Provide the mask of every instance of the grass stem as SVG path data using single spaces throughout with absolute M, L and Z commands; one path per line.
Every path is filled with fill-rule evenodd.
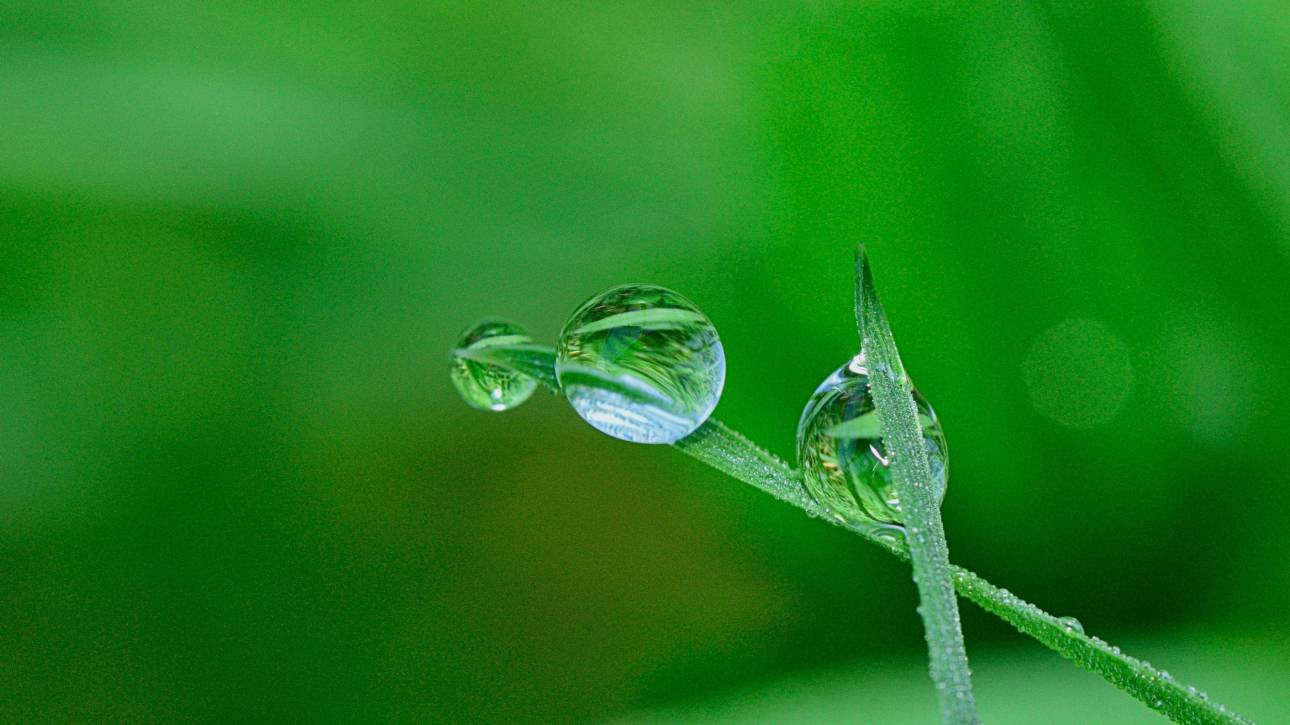
M 1099 638 L 1082 633 L 1066 622 L 962 567 L 950 565 L 953 588 L 964 597 L 1080 667 L 1095 674 L 1178 723 L 1197 724 L 1238 724 L 1250 722 L 1195 689 L 1182 683 L 1144 661 L 1129 656 Z M 910 552 L 862 528 L 839 523 L 803 490 L 798 470 L 712 417 L 695 432 L 672 445 L 676 449 L 717 470 L 799 508 L 811 516 L 848 529 L 903 561 L 910 562 Z M 535 377 L 552 392 L 560 392 L 554 370 L 555 350 L 538 344 L 470 351 L 471 359 L 497 364 Z
M 920 597 L 919 613 L 922 618 L 929 655 L 929 672 L 935 685 L 942 722 L 963 725 L 979 723 L 949 561 L 947 545 L 928 458 L 909 379 L 901 361 L 883 309 L 877 296 L 865 251 L 861 246 L 856 252 L 856 316 L 862 351 L 869 367 L 869 385 L 883 429 L 883 443 L 891 461 L 892 481 L 901 506 L 914 578 Z

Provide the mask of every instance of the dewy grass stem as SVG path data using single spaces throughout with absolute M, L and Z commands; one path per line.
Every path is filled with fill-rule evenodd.
M 923 620 L 929 655 L 929 671 L 936 688 L 942 722 L 963 725 L 980 722 L 976 709 L 958 609 L 952 581 L 946 541 L 930 467 L 910 383 L 899 356 L 884 311 L 877 296 L 863 246 L 856 252 L 856 317 L 862 353 L 870 365 L 870 387 L 882 427 L 882 438 L 891 462 L 892 478 L 901 506 L 915 582 L 919 592 L 920 604 L 918 611 Z
M 1129 656 L 1099 638 L 1088 635 L 1059 618 L 959 566 L 950 565 L 953 587 L 959 594 L 1080 667 L 1095 674 L 1178 723 L 1198 724 L 1250 722 L 1193 688 L 1186 685 L 1141 660 Z M 814 517 L 848 529 L 905 562 L 910 561 L 908 550 L 859 526 L 845 524 L 830 515 L 803 490 L 799 472 L 783 461 L 712 417 L 693 433 L 671 446 L 717 470 L 795 506 Z M 554 370 L 555 350 L 547 346 L 527 344 L 454 352 L 469 359 L 495 364 L 532 376 L 554 393 L 560 393 Z

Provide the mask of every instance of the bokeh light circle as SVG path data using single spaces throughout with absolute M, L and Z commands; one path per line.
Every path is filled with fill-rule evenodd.
M 1105 325 L 1095 320 L 1075 318 L 1062 321 L 1037 336 L 1026 353 L 1023 365 L 1023 379 L 1031 403 L 1041 414 L 1059 424 L 1076 429 L 1094 428 L 1110 422 L 1120 411 L 1132 388 L 1133 376 L 1130 350 L 1123 340 Z

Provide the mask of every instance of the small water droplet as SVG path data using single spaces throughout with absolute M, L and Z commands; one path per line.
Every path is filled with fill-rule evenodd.
M 530 397 L 538 384 L 534 378 L 499 366 L 468 359 L 454 354 L 450 369 L 450 380 L 465 402 L 476 409 L 490 411 L 504 411 L 520 405 Z M 531 338 L 516 324 L 503 320 L 492 319 L 481 322 L 464 331 L 457 342 L 456 349 L 460 351 L 475 351 L 501 345 L 514 345 L 531 343 Z
M 556 371 L 562 390 L 579 415 L 597 429 L 613 437 L 631 442 L 659 444 L 674 442 L 693 432 L 710 416 L 721 395 L 725 377 L 725 354 L 716 330 L 710 320 L 682 295 L 657 285 L 632 284 L 612 288 L 585 301 L 567 321 L 558 343 Z
M 1067 632 L 1076 632 L 1080 634 L 1084 634 L 1084 630 L 1081 622 L 1074 617 L 1066 616 L 1058 618 L 1058 623 L 1062 625 Z
M 906 548 L 905 534 L 903 528 L 899 526 L 889 525 L 876 525 L 871 529 L 872 533 L 875 537 L 892 545 L 902 549 Z
M 833 373 L 819 386 L 805 406 L 797 430 L 798 459 L 803 470 L 803 486 L 817 502 L 845 515 L 850 522 L 901 525 L 903 518 L 891 473 L 890 460 L 882 440 L 883 430 L 869 386 L 869 371 L 862 355 L 858 355 Z M 932 470 L 934 492 L 939 502 L 944 495 L 948 471 L 947 446 L 939 421 L 931 407 L 918 391 L 914 390 L 913 395 L 924 436 L 924 444 Z

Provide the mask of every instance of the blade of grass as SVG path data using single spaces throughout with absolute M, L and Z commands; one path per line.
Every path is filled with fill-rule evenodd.
M 870 367 L 869 385 L 882 426 L 884 446 L 890 457 L 893 483 L 901 505 L 914 578 L 920 597 L 919 613 L 923 620 L 929 655 L 929 671 L 936 688 L 942 722 L 949 723 L 979 723 L 974 697 L 939 506 L 912 391 L 882 307 L 876 293 L 864 247 L 856 251 L 856 317 L 862 352 Z
M 1082 668 L 1096 674 L 1177 723 L 1202 724 L 1249 723 L 1245 719 L 1221 704 L 1211 701 L 1205 693 L 1178 681 L 1167 672 L 1156 669 L 1149 663 L 1124 654 L 1116 647 L 1095 636 L 1088 636 L 1070 624 L 959 566 L 952 566 L 956 591 L 986 611 L 1009 623 L 1020 632 L 1033 638 Z
M 1085 635 L 1040 608 L 992 584 L 967 569 L 951 565 L 954 589 L 961 595 L 1082 668 L 1097 675 L 1176 722 L 1192 724 L 1217 723 L 1239 725 L 1249 722 L 1193 687 L 1186 686 L 1145 662 L 1129 656 L 1098 638 Z M 795 506 L 812 516 L 849 530 L 908 563 L 910 552 L 864 527 L 844 524 L 826 513 L 802 488 L 798 470 L 712 417 L 691 435 L 675 443 L 673 447 L 713 468 Z M 554 366 L 555 349 L 537 345 L 520 345 L 476 351 L 457 350 L 454 354 L 499 365 L 533 376 L 554 392 L 559 392 Z

